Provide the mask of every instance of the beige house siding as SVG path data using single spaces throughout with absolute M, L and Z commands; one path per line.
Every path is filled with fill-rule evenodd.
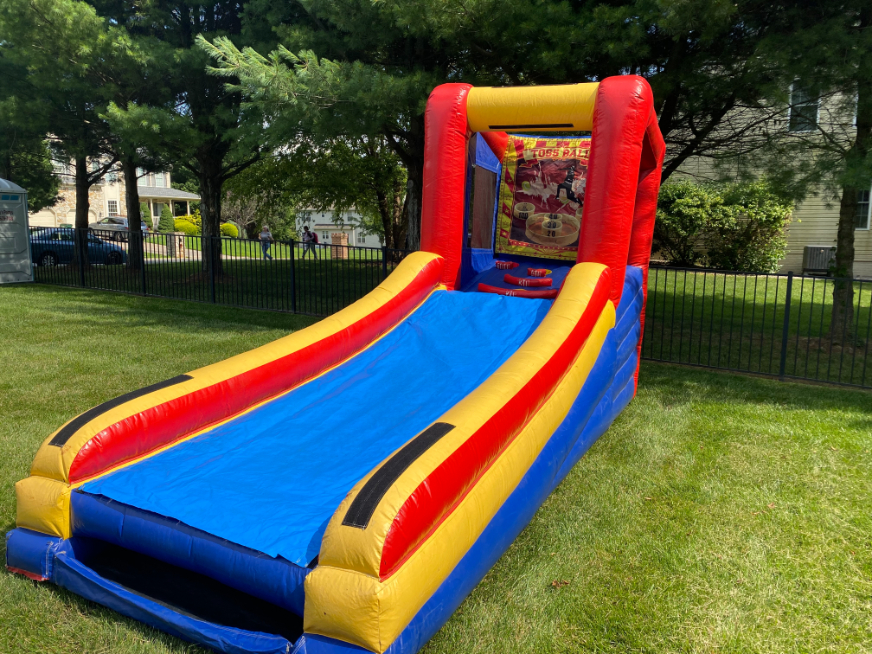
M 31 214 L 29 218 L 29 226 L 50 227 L 55 227 L 65 224 L 75 224 L 76 191 L 74 187 L 67 185 L 62 185 L 59 191 L 59 199 L 54 206 Z M 91 187 L 89 191 L 89 222 L 93 222 L 107 215 L 104 205 L 104 192 L 102 183 Z
M 788 234 L 788 254 L 780 265 L 783 272 L 792 271 L 799 274 L 802 270 L 803 249 L 807 245 L 835 246 L 838 221 L 838 200 L 830 201 L 829 206 L 824 197 L 812 196 L 799 204 L 794 212 Z M 856 277 L 872 278 L 872 231 L 857 229 L 855 233 L 855 254 L 854 273 Z
M 126 193 L 123 174 L 108 174 L 101 182 L 92 186 L 89 191 L 89 223 L 95 222 L 110 215 L 109 208 L 109 201 L 117 202 L 117 216 L 126 217 Z M 30 214 L 29 225 L 37 227 L 55 227 L 65 224 L 75 224 L 76 191 L 69 174 L 60 174 L 61 182 L 58 202 L 53 206 Z M 159 219 L 159 205 L 169 204 L 173 201 L 190 203 L 199 199 L 195 196 L 191 197 L 189 193 L 178 191 L 171 194 L 179 197 L 156 197 L 158 193 L 172 192 L 170 173 L 165 173 L 166 186 L 158 188 L 139 185 L 140 201 L 147 203 L 152 211 L 154 220 Z
M 779 272 L 802 274 L 803 253 L 805 246 L 820 246 L 835 247 L 839 207 L 838 198 L 828 201 L 822 192 L 816 195 L 811 194 L 794 209 L 787 235 L 787 254 L 780 263 Z M 860 278 L 872 278 L 872 230 L 855 230 L 855 255 L 854 276 Z M 716 175 L 709 160 L 696 158 L 686 161 L 670 179 L 676 182 L 680 177 L 690 178 L 698 182 L 717 179 Z
M 319 240 L 322 244 L 330 244 L 333 233 L 344 233 L 348 235 L 348 245 L 366 247 L 381 247 L 380 237 L 376 234 L 366 234 L 358 225 L 360 215 L 355 211 L 343 212 L 341 219 L 342 224 L 336 224 L 340 221 L 334 222 L 334 211 L 317 211 L 309 209 L 299 213 L 297 217 L 297 227 L 298 233 L 302 233 L 303 226 L 307 225 L 313 231 L 317 233 Z

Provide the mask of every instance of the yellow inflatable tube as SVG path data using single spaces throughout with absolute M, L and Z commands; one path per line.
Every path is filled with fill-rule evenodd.
M 348 524 L 348 515 L 360 494 L 398 452 L 358 484 L 337 509 L 324 535 L 319 564 L 306 579 L 305 631 L 343 640 L 382 653 L 416 614 L 468 550 L 509 495 L 568 412 L 596 360 L 608 331 L 614 326 L 615 308 L 607 297 L 608 274 L 603 265 L 588 263 L 575 266 L 568 276 L 561 293 L 538 329 L 507 362 L 476 390 L 442 416 L 436 425 L 448 425 L 453 428 L 411 464 L 385 492 L 364 529 Z M 457 469 L 455 454 L 461 452 L 469 460 L 465 447 L 502 415 L 501 411 L 511 404 L 507 399 L 521 397 L 525 390 L 541 381 L 540 374 L 562 357 L 575 332 L 589 320 L 582 346 L 576 349 L 560 378 L 530 410 L 493 459 L 483 463 L 471 482 L 407 551 L 403 551 L 394 563 L 385 567 L 386 547 L 410 498 L 415 499 L 413 522 L 428 512 L 426 502 L 435 500 L 419 489 L 428 488 L 435 493 L 447 484 L 426 483 L 441 469 Z

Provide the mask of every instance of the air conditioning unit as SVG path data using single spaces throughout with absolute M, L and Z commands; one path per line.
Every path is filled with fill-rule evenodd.
M 831 265 L 834 261 L 836 249 L 834 246 L 822 245 L 808 245 L 804 247 L 803 258 L 803 274 L 820 275 L 825 275 L 829 274 Z

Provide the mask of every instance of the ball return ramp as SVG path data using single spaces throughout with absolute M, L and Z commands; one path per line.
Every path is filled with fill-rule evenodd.
M 627 75 L 592 84 L 496 89 L 449 83 L 433 90 L 427 108 L 421 252 L 410 254 L 374 292 L 318 324 L 241 355 L 116 398 L 75 417 L 46 439 L 35 456 L 30 476 L 17 484 L 17 527 L 7 535 L 7 569 L 39 581 L 49 581 L 175 635 L 223 652 L 416 652 L 432 637 L 531 519 L 538 507 L 635 395 L 651 240 L 663 149 L 649 86 L 643 79 Z M 558 136 L 560 132 L 590 132 L 590 136 Z

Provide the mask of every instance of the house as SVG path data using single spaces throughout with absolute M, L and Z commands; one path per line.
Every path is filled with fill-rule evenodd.
M 171 177 L 169 172 L 149 173 L 140 170 L 137 185 L 141 202 L 148 204 L 153 217 L 158 218 L 164 206 L 170 206 L 175 215 L 190 213 L 190 203 L 201 200 L 197 194 L 171 188 Z M 55 171 L 60 180 L 59 199 L 55 205 L 30 215 L 30 226 L 56 227 L 62 225 L 75 223 L 76 190 L 73 166 L 69 164 L 55 164 Z M 91 187 L 89 194 L 90 206 L 88 223 L 93 223 L 110 216 L 126 217 L 126 194 L 123 176 L 120 172 L 109 172 L 101 181 Z
M 779 272 L 802 274 L 804 249 L 809 246 L 835 248 L 839 214 L 839 198 L 826 197 L 822 192 L 810 194 L 796 205 L 787 234 L 787 253 L 780 264 Z M 773 121 L 772 127 L 783 131 L 789 138 L 815 134 L 821 126 L 828 126 L 822 121 L 833 121 L 835 112 L 827 102 L 804 92 L 800 83 L 796 81 L 791 88 L 790 107 L 785 117 Z M 872 188 L 858 192 L 858 208 L 855 220 L 855 252 L 854 275 L 858 278 L 872 278 L 872 204 L 870 200 Z M 694 158 L 683 164 L 679 171 L 696 179 L 711 179 L 715 175 L 708 160 Z M 843 127 L 844 137 L 854 138 L 853 126 L 848 121 Z
M 354 210 L 338 213 L 331 210 L 323 211 L 311 209 L 298 212 L 297 219 L 297 233 L 302 233 L 303 227 L 307 226 L 318 235 L 320 243 L 328 244 L 332 242 L 332 234 L 342 232 L 348 234 L 348 245 L 364 247 L 372 247 L 377 248 L 382 246 L 381 238 L 378 234 L 366 233 L 360 226 L 361 215 Z

